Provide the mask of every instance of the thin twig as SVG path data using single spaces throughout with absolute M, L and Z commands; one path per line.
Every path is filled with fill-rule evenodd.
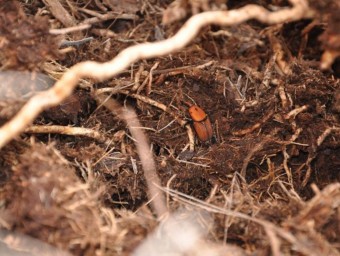
M 241 130 L 233 132 L 232 133 L 233 135 L 238 136 L 244 135 L 250 133 L 259 128 L 265 123 L 273 116 L 274 112 L 274 110 L 270 110 L 268 114 L 267 114 L 258 122 L 252 126 L 248 128 Z
M 42 133 L 47 134 L 52 133 L 68 135 L 75 136 L 84 136 L 92 138 L 98 141 L 107 145 L 111 145 L 112 141 L 107 138 L 103 135 L 97 131 L 88 128 L 78 127 L 65 126 L 55 125 L 36 125 L 26 128 L 24 132 L 29 133 Z
M 74 26 L 76 25 L 76 21 L 74 17 L 71 15 L 69 13 L 63 6 L 60 1 L 50 0 L 43 0 L 44 4 L 48 7 L 54 17 L 60 21 L 65 27 L 69 27 Z
M 302 112 L 308 109 L 309 106 L 308 105 L 304 105 L 304 106 L 299 107 L 291 111 L 284 116 L 285 119 L 295 118 L 296 116 L 297 115 Z
M 317 142 L 317 146 L 320 146 L 326 138 L 327 136 L 333 132 L 340 132 L 340 127 L 330 127 L 328 128 L 318 137 Z
M 120 14 L 111 12 L 109 13 L 103 14 L 99 14 L 93 11 L 82 8 L 78 8 L 78 10 L 96 17 L 89 18 L 83 21 L 81 24 L 93 24 L 104 21 L 114 19 L 134 20 L 138 20 L 139 19 L 138 15 L 130 14 Z
M 78 46 L 79 46 L 83 44 L 87 43 L 93 40 L 93 37 L 87 37 L 82 39 L 74 41 L 63 40 L 60 45 L 60 47 Z
M 83 25 L 79 25 L 65 28 L 57 29 L 50 29 L 49 32 L 50 34 L 57 35 L 61 35 L 70 33 L 75 32 L 76 32 L 90 28 L 92 26 L 89 24 L 81 24 Z
M 279 96 L 281 100 L 283 110 L 286 111 L 289 109 L 289 104 L 287 96 L 285 92 L 284 87 L 281 83 L 277 88 Z

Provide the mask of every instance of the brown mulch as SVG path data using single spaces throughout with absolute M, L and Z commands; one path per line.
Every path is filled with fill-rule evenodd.
M 125 92 L 111 93 L 114 99 L 135 109 L 151 144 L 159 176 L 163 186 L 184 194 L 169 194 L 168 206 L 171 211 L 184 207 L 194 207 L 192 203 L 176 198 L 186 195 L 222 209 L 243 213 L 255 219 L 263 220 L 291 234 L 293 238 L 271 237 L 263 224 L 209 209 L 214 224 L 204 238 L 213 245 L 227 244 L 235 247 L 239 255 L 272 255 L 274 240 L 280 240 L 280 252 L 287 255 L 340 255 L 340 61 L 339 57 L 326 69 L 319 68 L 324 52 L 340 52 L 340 7 L 337 0 L 321 1 L 310 0 L 310 7 L 316 11 L 315 19 L 268 26 L 252 21 L 229 27 L 208 26 L 199 35 L 189 46 L 169 56 L 139 61 L 116 77 L 104 82 L 83 81 L 71 97 L 60 105 L 45 111 L 35 120 L 34 125 L 66 125 L 93 129 L 111 140 L 109 145 L 88 137 L 53 134 L 38 134 L 24 133 L 0 150 L 0 228 L 33 237 L 75 255 L 130 255 L 160 223 L 148 206 L 147 185 L 134 143 L 124 122 L 96 103 L 92 94 L 95 89 L 124 87 Z M 1 72 L 8 70 L 43 73 L 57 80 L 70 66 L 85 60 L 109 61 L 125 48 L 148 41 L 153 42 L 171 37 L 191 15 L 202 11 L 225 9 L 236 9 L 250 3 L 270 8 L 290 7 L 286 0 L 238 1 L 179 1 L 185 13 L 166 26 L 162 24 L 163 13 L 172 1 L 148 0 L 106 1 L 10 1 L 0 0 L 0 58 Z M 135 92 L 165 105 L 191 125 L 187 104 L 196 104 L 206 111 L 213 125 L 214 137 L 208 142 L 200 142 L 196 137 L 195 152 L 188 152 L 185 147 L 188 141 L 185 127 L 181 127 L 168 113 L 134 97 Z M 14 90 L 17 98 L 5 99 L 0 95 L 0 125 L 11 119 L 27 99 L 18 95 L 18 85 L 13 83 L 13 87 L 0 88 L 0 92 Z M 49 30 L 79 25 L 87 22 L 92 24 L 90 28 L 63 35 L 52 34 Z M 89 37 L 93 38 L 79 45 L 67 45 L 65 41 L 76 41 Z M 141 85 L 134 91 L 135 81 Z M 152 71 L 152 84 L 148 82 Z

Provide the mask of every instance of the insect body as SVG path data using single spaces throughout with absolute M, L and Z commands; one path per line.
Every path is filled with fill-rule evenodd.
M 195 105 L 189 108 L 189 113 L 193 121 L 193 125 L 197 135 L 199 139 L 203 142 L 207 141 L 211 139 L 213 135 L 213 129 L 209 118 L 207 114 L 199 107 Z

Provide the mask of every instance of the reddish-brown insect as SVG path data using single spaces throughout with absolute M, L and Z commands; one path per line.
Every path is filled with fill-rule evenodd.
M 193 125 L 197 135 L 199 139 L 203 142 L 207 141 L 211 139 L 213 135 L 213 129 L 209 118 L 207 114 L 199 107 L 195 105 L 189 108 L 189 113 L 193 121 Z

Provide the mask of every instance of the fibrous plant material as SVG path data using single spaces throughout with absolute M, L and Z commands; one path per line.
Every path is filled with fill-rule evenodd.
M 252 20 L 235 26 L 210 25 L 204 28 L 189 46 L 165 56 L 139 61 L 122 69 L 113 79 L 97 82 L 84 76 L 72 96 L 34 118 L 34 126 L 26 125 L 22 136 L 18 136 L 0 150 L 0 188 L 0 203 L 0 223 L 4 228 L 40 238 L 55 246 L 62 245 L 76 255 L 130 255 L 149 236 L 154 243 L 140 254 L 160 253 L 155 249 L 176 243 L 172 250 L 187 255 L 318 255 L 337 254 L 339 241 L 338 232 L 339 214 L 337 185 L 328 191 L 328 185 L 339 180 L 339 85 L 336 70 L 320 71 L 320 60 L 323 49 L 318 37 L 329 25 L 318 17 L 328 14 L 336 18 L 328 6 L 324 12 L 314 7 L 316 16 L 282 24 L 266 25 Z M 44 63 L 42 72 L 58 80 L 73 65 L 85 60 L 108 61 L 128 46 L 170 38 L 184 20 L 161 26 L 160 18 L 169 1 L 144 1 L 136 16 L 134 11 L 130 18 L 110 11 L 108 2 L 124 7 L 127 1 L 82 1 L 68 0 L 60 2 L 79 24 L 92 23 L 88 26 L 75 25 L 70 31 L 61 29 L 53 32 L 65 33 L 73 30 L 79 32 L 59 37 L 57 46 L 64 39 L 74 42 L 82 38 L 93 36 L 91 43 L 64 49 L 64 59 Z M 161 228 L 168 216 L 178 213 L 179 207 L 188 209 L 195 205 L 194 212 L 209 211 L 213 217 L 213 225 L 204 225 L 204 235 L 198 239 L 195 233 L 185 233 L 186 224 L 179 219 L 168 232 Z M 201 142 L 182 127 L 190 128 L 188 107 L 199 105 L 210 118 L 215 135 L 209 143 Z M 218 2 L 224 4 L 231 13 L 250 2 L 235 0 L 181 0 L 176 2 L 189 3 L 183 7 L 187 19 L 191 13 L 216 9 L 210 7 Z M 57 28 L 63 25 L 42 1 L 20 1 L 28 17 L 47 16 L 50 28 Z M 20 103 L 0 102 L 0 126 L 9 121 L 23 104 L 23 99 Z M 258 3 L 272 12 L 292 9 L 289 1 L 272 1 Z M 128 126 L 123 116 L 114 112 L 119 109 L 123 111 L 126 105 L 137 114 L 139 122 Z M 53 208 L 54 202 L 47 195 L 50 187 L 56 188 L 51 195 L 58 199 L 65 194 L 71 202 L 66 211 L 63 201 Z M 109 112 L 100 101 L 93 100 L 96 94 L 119 103 Z M 42 154 L 44 144 L 53 148 L 60 159 L 64 159 L 63 172 L 52 154 Z M 130 130 L 142 130 L 150 144 L 138 149 L 139 135 L 135 136 Z M 59 219 L 60 212 L 67 213 L 67 220 L 54 223 L 48 217 Z M 156 204 L 165 183 L 167 200 Z M 205 4 L 207 8 L 189 9 L 193 3 Z M 208 218 L 203 214 L 199 225 L 209 223 Z M 47 216 L 45 206 L 52 206 L 53 212 Z M 66 223 L 71 223 L 73 229 L 64 231 Z M 142 163 L 146 158 L 154 163 L 148 166 Z M 102 195 L 100 187 L 95 180 L 106 187 Z M 316 1 L 307 0 L 312 8 Z M 51 184 L 46 191 L 42 184 Z M 7 218 L 4 211 L 15 218 Z M 82 217 L 68 219 L 75 214 Z M 202 120 L 192 115 L 194 121 Z M 66 189 L 61 183 L 68 183 Z M 306 34 L 305 41 L 300 38 Z
M 49 24 L 46 17 L 41 16 L 35 17 L 28 17 L 22 9 L 17 1 L 12 1 L 0 0 L 0 61 L 1 69 L 18 68 L 22 70 L 35 70 L 43 64 L 47 60 L 51 58 L 55 58 L 60 56 L 57 45 L 58 44 L 53 35 L 49 34 Z
M 152 43 L 146 43 L 130 47 L 124 50 L 111 61 L 101 64 L 96 62 L 90 61 L 79 63 L 70 68 L 55 85 L 55 86 L 46 92 L 32 98 L 12 120 L 5 124 L 0 130 L 0 148 L 22 132 L 42 111 L 50 107 L 57 105 L 70 95 L 80 79 L 87 77 L 102 81 L 120 73 L 127 67 L 138 60 L 160 56 L 172 53 L 186 46 L 192 39 L 196 37 L 202 27 L 212 24 L 221 25 L 236 25 L 251 19 L 255 19 L 261 22 L 269 24 L 275 24 L 313 16 L 313 12 L 309 9 L 308 4 L 305 0 L 291 0 L 293 7 L 289 9 L 285 9 L 274 12 L 270 12 L 264 8 L 256 5 L 248 5 L 237 10 L 225 11 L 215 11 L 198 14 L 189 19 L 181 29 L 173 37 L 163 41 Z
M 128 92 L 130 91 L 122 90 L 118 90 L 111 88 L 104 88 L 100 89 L 97 89 L 95 95 L 99 95 L 106 92 L 118 93 L 125 94 L 131 97 L 135 98 L 160 109 L 172 116 L 179 124 L 181 126 L 186 127 L 189 140 L 189 149 L 190 151 L 194 151 L 194 135 L 190 125 L 186 125 L 189 124 L 184 120 L 177 114 L 168 107 L 163 104 L 149 98 L 145 96 L 138 94 Z
M 160 180 L 158 176 L 156 171 L 156 167 L 150 146 L 146 137 L 141 128 L 142 127 L 139 121 L 135 112 L 130 108 L 123 107 L 117 102 L 103 95 L 99 95 L 95 97 L 99 103 L 102 104 L 120 118 L 126 122 L 134 140 L 137 148 L 138 154 L 141 160 L 144 172 L 144 176 L 148 186 L 149 195 L 149 199 L 154 210 L 158 217 L 163 216 L 167 211 L 165 200 L 163 193 L 160 189 Z
M 20 157 L 14 173 L 4 188 L 5 193 L 13 198 L 5 198 L 7 205 L 6 209 L 2 211 L 1 217 L 2 221 L 6 223 L 5 227 L 10 228 L 16 227 L 16 231 L 28 234 L 44 241 L 53 240 L 57 237 L 62 237 L 55 245 L 65 250 L 80 249 L 87 245 L 92 252 L 99 246 L 98 237 L 103 237 L 109 235 L 109 232 L 102 233 L 104 226 L 115 224 L 105 219 L 99 219 L 98 216 L 105 216 L 105 209 L 101 208 L 99 199 L 106 189 L 101 182 L 95 177 L 90 169 L 85 167 L 87 173 L 85 182 L 81 182 L 75 173 L 73 168 L 68 163 L 52 145 L 47 146 L 36 144 L 24 152 Z M 31 154 L 33 147 L 35 153 Z M 28 245 L 25 249 L 29 249 Z

